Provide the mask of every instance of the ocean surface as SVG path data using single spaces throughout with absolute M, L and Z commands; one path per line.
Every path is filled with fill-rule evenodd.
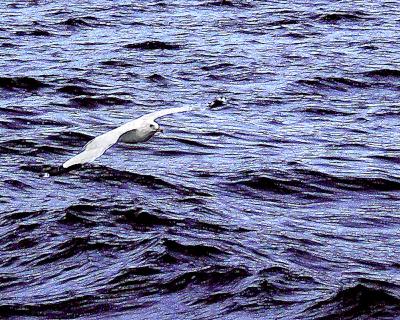
M 400 1 L 314 1 L 172 0 L 156 1 L 66 0 L 2 1 L 0 8 L 0 319 L 400 319 Z M 178 106 L 203 106 L 201 111 L 176 114 L 158 119 L 165 132 L 140 145 L 118 144 L 93 163 L 67 173 L 57 173 L 57 168 L 96 136 L 151 111 Z M 211 109 L 206 106 L 220 95 L 229 99 L 226 105 Z

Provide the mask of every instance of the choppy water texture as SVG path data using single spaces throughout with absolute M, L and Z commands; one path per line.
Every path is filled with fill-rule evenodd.
M 97 0 L 87 1 L 6 1 L 0 3 L 0 209 L 0 318 L 161 319 L 390 319 L 400 316 L 400 217 L 399 136 L 400 114 L 400 19 L 397 1 L 234 1 L 116 1 Z M 202 112 L 172 115 L 159 121 L 167 131 L 145 144 L 134 146 L 119 144 L 94 163 L 70 173 L 45 178 L 42 173 L 58 167 L 95 136 L 150 111 L 185 105 L 205 105 L 221 94 L 230 100 L 226 106 Z

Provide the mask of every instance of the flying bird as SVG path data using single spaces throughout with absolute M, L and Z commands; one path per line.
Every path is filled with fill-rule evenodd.
M 147 141 L 157 132 L 162 132 L 160 125 L 155 120 L 160 117 L 175 113 L 199 110 L 199 107 L 177 107 L 175 108 L 169 108 L 147 114 L 126 123 L 93 139 L 86 144 L 83 151 L 65 162 L 62 166 L 65 169 L 69 168 L 73 166 L 92 162 L 103 154 L 107 150 L 119 141 L 131 144 L 134 144 Z M 222 105 L 227 100 L 224 98 L 218 98 L 213 102 L 222 101 Z

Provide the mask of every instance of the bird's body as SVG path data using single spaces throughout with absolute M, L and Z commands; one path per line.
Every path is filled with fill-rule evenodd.
M 155 119 L 170 114 L 181 112 L 196 110 L 196 108 L 186 107 L 180 107 L 178 108 L 173 108 L 165 109 L 148 114 L 124 124 L 95 138 L 86 144 L 82 152 L 70 159 L 63 164 L 63 168 L 68 168 L 72 166 L 91 162 L 101 156 L 109 148 L 119 141 L 132 144 L 148 141 L 155 133 L 161 131 L 159 124 L 155 122 Z
M 154 122 L 149 124 L 148 121 L 137 121 L 142 119 L 140 118 L 128 123 L 124 126 L 119 127 L 117 131 L 120 136 L 118 140 L 119 141 L 131 144 L 139 143 L 148 141 L 159 129 L 159 125 Z

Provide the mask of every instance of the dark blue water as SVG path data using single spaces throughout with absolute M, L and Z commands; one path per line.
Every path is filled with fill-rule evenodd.
M 400 174 L 400 16 L 397 1 L 230 1 L 101 1 L 3 1 L 0 6 L 0 317 L 14 319 L 366 319 L 392 319 L 400 316 Z M 141 145 L 118 144 L 92 164 L 66 174 L 46 176 L 72 156 L 90 139 L 145 113 L 169 107 L 205 105 L 221 94 L 230 100 L 226 106 L 200 112 L 176 114 L 159 120 L 166 132 Z

